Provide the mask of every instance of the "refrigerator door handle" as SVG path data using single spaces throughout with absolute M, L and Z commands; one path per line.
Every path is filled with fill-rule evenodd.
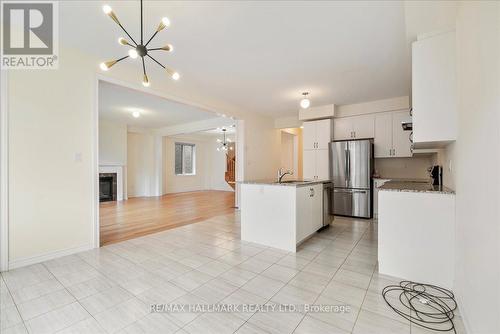
M 351 167 L 350 154 L 350 150 L 345 151 L 347 152 L 347 164 L 348 168 L 347 177 L 347 186 L 349 186 L 349 181 L 351 177 Z
M 344 153 L 344 157 L 345 175 L 345 186 L 348 187 L 348 182 L 349 178 L 348 173 L 349 173 L 348 160 L 348 150 L 345 150 Z

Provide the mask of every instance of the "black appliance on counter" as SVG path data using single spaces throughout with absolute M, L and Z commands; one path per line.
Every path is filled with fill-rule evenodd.
M 436 165 L 432 166 L 427 170 L 429 171 L 432 182 L 432 184 L 438 186 L 442 186 L 443 184 L 443 170 L 442 166 Z

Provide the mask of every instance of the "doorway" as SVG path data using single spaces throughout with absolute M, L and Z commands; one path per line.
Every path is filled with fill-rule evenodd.
M 139 88 L 101 79 L 98 83 L 97 126 L 97 135 L 96 226 L 96 247 L 133 238 L 168 229 L 199 222 L 221 215 L 234 214 L 236 197 L 235 192 L 240 167 L 236 138 L 237 123 L 241 128 L 243 123 L 206 109 L 175 101 Z M 216 141 L 221 135 L 216 132 L 224 127 L 232 129 L 230 148 L 227 152 L 214 154 L 218 145 Z M 107 190 L 106 196 L 101 196 L 102 190 Z

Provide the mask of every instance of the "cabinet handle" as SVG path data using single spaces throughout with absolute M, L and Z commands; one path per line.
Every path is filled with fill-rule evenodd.
M 310 197 L 314 197 L 315 193 L 313 188 L 310 188 Z
M 397 155 L 396 154 L 395 152 L 397 151 L 394 149 L 393 150 L 393 156 Z
M 409 135 L 409 139 L 410 143 L 413 143 L 413 131 L 411 131 Z
M 413 108 L 412 106 L 409 110 L 409 115 L 412 116 L 413 112 Z

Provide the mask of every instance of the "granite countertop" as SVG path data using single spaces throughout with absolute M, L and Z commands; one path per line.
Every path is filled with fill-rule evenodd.
M 299 179 L 301 180 L 296 179 L 290 180 L 285 179 L 282 183 L 277 183 L 277 181 L 275 180 L 271 180 L 267 179 L 269 180 L 258 180 L 240 181 L 237 183 L 244 184 L 267 185 L 279 186 L 298 187 L 307 186 L 324 183 L 329 183 L 333 181 L 331 180 L 307 180 Z M 288 181 L 295 181 L 293 182 L 286 182 Z
M 451 194 L 455 194 L 455 191 L 443 186 L 434 186 L 429 182 L 407 181 L 388 181 L 377 189 L 382 190 L 390 191 L 409 192 L 417 192 L 430 193 Z
M 430 183 L 432 179 L 428 178 L 396 178 L 377 176 L 379 177 L 373 177 L 374 180 L 385 180 L 401 182 L 411 182 L 426 183 Z

